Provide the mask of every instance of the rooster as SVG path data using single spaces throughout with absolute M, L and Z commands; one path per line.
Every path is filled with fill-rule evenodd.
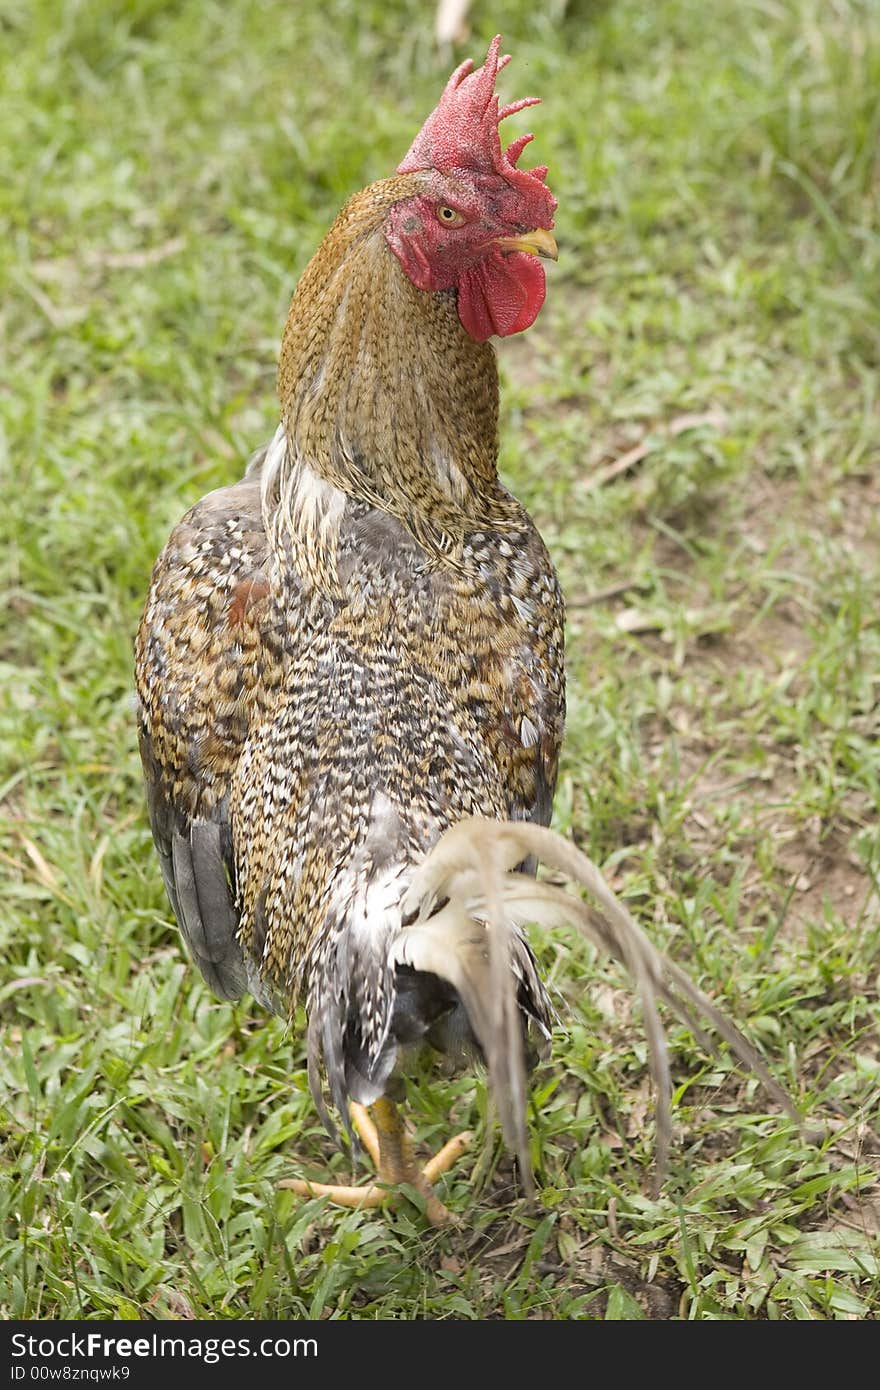
M 564 718 L 563 601 L 548 553 L 530 518 L 498 478 L 498 379 L 491 337 L 519 333 L 534 323 L 545 298 L 544 258 L 557 258 L 547 169 L 518 167 L 530 134 L 502 149 L 498 123 L 537 99 L 499 105 L 495 79 L 507 62 L 496 36 L 481 67 L 459 66 L 395 174 L 350 198 L 300 278 L 284 332 L 278 378 L 282 418 L 273 440 L 253 457 L 242 479 L 203 498 L 176 527 L 156 564 L 136 644 L 139 735 L 151 825 L 173 913 L 196 964 L 216 994 L 231 1001 L 248 992 L 285 1019 L 305 1004 L 309 1083 L 319 1114 L 333 1133 L 332 1106 L 353 1142 L 355 1127 L 377 1166 L 378 1182 L 347 1188 L 290 1179 L 287 1185 L 350 1205 L 378 1205 L 403 1183 L 421 1193 L 429 1220 L 439 1225 L 450 1217 L 431 1185 L 462 1150 L 459 1135 L 422 1170 L 415 1159 L 395 1101 L 411 1050 L 427 1046 L 461 1061 L 484 1059 L 501 1124 L 529 1185 L 525 1100 L 529 1066 L 548 1045 L 554 1014 L 523 925 L 572 921 L 631 968 L 643 997 L 661 1102 L 670 1086 L 655 998 L 662 997 L 695 1027 L 693 1008 L 704 1009 L 785 1106 L 790 1104 L 745 1040 L 677 968 L 662 959 L 580 852 L 548 831 Z M 598 895 L 599 911 L 533 874 L 541 857 Z M 660 1104 L 660 1157 L 668 1141 L 668 1109 Z

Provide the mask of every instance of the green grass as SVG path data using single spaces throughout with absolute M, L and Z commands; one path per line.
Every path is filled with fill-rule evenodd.
M 183 958 L 164 896 L 144 812 L 131 709 L 132 639 L 153 561 L 171 526 L 198 495 L 232 478 L 275 425 L 274 360 L 294 281 L 346 195 L 394 168 L 436 97 L 450 61 L 433 53 L 428 4 L 133 0 L 0 4 L 0 445 L 3 600 L 0 642 L 0 952 L 0 1314 L 9 1317 L 244 1317 L 865 1318 L 880 1312 L 878 1156 L 878 673 L 880 669 L 880 14 L 872 0 L 734 0 L 708 8 L 699 0 L 474 3 L 472 53 L 500 26 L 516 59 L 507 90 L 541 92 L 536 149 L 551 167 L 562 257 L 536 330 L 502 346 L 504 474 L 540 523 L 569 597 L 570 719 L 555 823 L 595 856 L 647 928 L 745 1026 L 800 1101 L 812 1132 L 803 1137 L 770 1112 L 758 1088 L 672 1025 L 676 1139 L 665 1191 L 651 1199 L 652 1127 L 643 1028 L 625 979 L 572 938 L 536 939 L 564 1023 L 536 1080 L 531 1131 L 540 1193 L 524 1203 L 475 1079 L 415 1078 L 409 1108 L 422 1145 L 477 1128 L 477 1180 L 458 1168 L 443 1189 L 463 1224 L 453 1235 L 428 1232 L 416 1210 L 341 1216 L 275 1188 L 292 1171 L 350 1170 L 321 1129 L 307 1092 L 302 1041 L 253 1007 L 218 1004 Z M 641 442 L 650 449 L 629 471 L 596 486 L 601 470 Z

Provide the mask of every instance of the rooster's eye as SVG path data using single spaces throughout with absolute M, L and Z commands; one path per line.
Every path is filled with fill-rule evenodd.
M 463 224 L 465 220 L 461 213 L 446 205 L 439 205 L 436 210 L 436 215 L 441 222 L 448 226 L 459 226 Z

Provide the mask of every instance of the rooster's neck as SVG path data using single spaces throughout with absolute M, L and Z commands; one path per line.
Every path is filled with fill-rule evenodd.
M 466 532 L 503 518 L 508 500 L 497 479 L 498 378 L 493 348 L 470 338 L 460 323 L 453 291 L 428 294 L 412 286 L 387 243 L 384 230 L 391 205 L 414 192 L 418 179 L 410 175 L 375 184 L 348 202 L 306 269 L 294 295 L 283 340 L 279 371 L 279 391 L 290 459 L 346 495 L 359 498 L 398 517 L 425 546 L 441 555 L 454 556 Z

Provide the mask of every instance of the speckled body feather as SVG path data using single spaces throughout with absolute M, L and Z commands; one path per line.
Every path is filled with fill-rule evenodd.
M 421 187 L 418 171 L 371 186 L 348 203 L 303 275 L 291 308 L 278 375 L 283 423 L 240 482 L 202 499 L 176 528 L 157 563 L 137 642 L 140 735 L 152 824 L 172 905 L 194 957 L 214 990 L 230 999 L 248 990 L 282 1015 L 303 1001 L 308 1010 L 310 1073 L 322 1114 L 321 1069 L 346 1124 L 348 1097 L 369 1102 L 387 1089 L 401 1045 L 426 1038 L 445 1051 L 476 1040 L 474 1025 L 454 981 L 465 968 L 468 988 L 486 985 L 485 924 L 472 923 L 447 943 L 452 965 L 410 938 L 401 905 L 416 866 L 445 830 L 467 816 L 549 822 L 564 715 L 562 601 L 552 565 L 533 523 L 497 479 L 497 375 L 493 349 L 470 338 L 458 320 L 454 292 L 427 294 L 410 284 L 382 234 L 390 209 Z M 509 948 L 523 1023 L 546 1035 L 550 1010 L 529 949 L 518 929 Z

